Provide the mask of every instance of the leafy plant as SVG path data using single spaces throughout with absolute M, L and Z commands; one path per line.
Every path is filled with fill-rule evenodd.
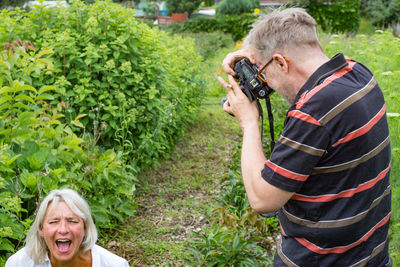
M 74 125 L 74 132 L 87 135 L 105 148 L 115 148 L 123 150 L 126 157 L 130 159 L 134 168 L 141 169 L 149 166 L 172 149 L 175 142 L 195 116 L 203 94 L 202 81 L 199 77 L 201 70 L 198 66 L 201 60 L 192 40 L 171 37 L 166 33 L 139 23 L 135 18 L 132 10 L 108 1 L 98 1 L 91 6 L 77 0 L 67 10 L 61 7 L 51 9 L 37 8 L 28 13 L 20 11 L 1 12 L 0 33 L 0 40 L 7 41 L 10 35 L 32 40 L 37 48 L 53 49 L 54 72 L 48 74 L 33 77 L 33 85 L 38 87 L 48 84 L 56 84 L 57 88 L 53 105 L 63 101 L 67 106 L 65 113 L 65 122 L 71 122 L 80 114 L 88 114 L 80 119 L 81 125 Z
M 54 85 L 45 85 L 37 89 L 30 84 L 35 76 L 45 72 L 53 72 L 54 66 L 48 56 L 54 52 L 50 50 L 42 50 L 37 53 L 30 51 L 34 49 L 30 42 L 15 41 L 6 45 L 7 50 L 0 53 L 0 125 L 0 200 L 1 204 L 0 227 L 0 262 L 22 245 L 26 232 L 29 228 L 39 201 L 52 189 L 66 187 L 70 187 L 78 191 L 87 199 L 91 206 L 94 218 L 99 228 L 113 228 L 116 222 L 120 222 L 129 216 L 133 216 L 135 211 L 135 204 L 133 197 L 135 189 L 136 177 L 131 168 L 121 162 L 122 154 L 109 150 L 104 151 L 92 146 L 73 132 L 71 125 L 80 125 L 80 120 L 86 115 L 82 114 L 72 119 L 70 124 L 60 122 L 64 116 L 61 111 L 66 108 L 65 103 L 58 103 L 57 107 L 48 104 L 54 99 L 53 94 L 56 89 Z
M 187 12 L 189 17 L 193 12 L 193 11 L 197 9 L 200 5 L 202 1 L 200 0 L 168 0 L 166 1 L 167 5 L 167 9 L 170 14 L 173 13 L 183 13 Z
M 394 26 L 400 22 L 399 11 L 400 13 L 400 1 L 396 0 L 373 1 L 371 0 L 362 0 L 362 12 L 364 16 L 370 20 L 375 26 L 382 27 L 387 27 L 391 25 Z
M 193 252 L 193 259 L 186 259 L 187 263 L 194 266 L 265 266 L 267 262 L 271 263 L 264 254 L 263 249 L 258 244 L 260 240 L 253 236 L 251 231 L 242 231 L 234 228 L 227 230 L 221 230 L 217 225 L 212 228 L 208 228 L 204 229 L 204 233 L 194 233 L 195 237 L 191 242 L 190 250 Z
M 183 22 L 170 25 L 161 28 L 174 33 L 181 32 L 192 32 L 196 33 L 201 32 L 208 32 L 219 31 L 223 32 L 227 34 L 231 34 L 233 40 L 236 41 L 240 40 L 246 36 L 250 30 L 253 23 L 258 17 L 258 16 L 254 14 L 249 14 L 247 13 L 245 14 L 229 16 L 224 16 L 216 18 L 208 18 L 200 17 Z
M 311 0 L 300 0 L 300 5 L 306 9 L 314 18 L 324 31 L 335 33 L 351 32 L 356 33 L 358 29 L 360 22 L 361 17 L 360 14 L 361 4 L 361 0 L 351 0 L 333 1 L 325 2 L 327 1 Z
M 260 1 L 256 0 L 223 0 L 218 6 L 216 10 L 216 14 L 220 16 L 225 15 L 237 15 L 245 13 L 252 13 L 255 8 L 260 8 Z

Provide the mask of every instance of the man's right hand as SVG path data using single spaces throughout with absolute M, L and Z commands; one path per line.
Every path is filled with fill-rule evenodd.
M 223 70 L 229 75 L 234 76 L 235 76 L 235 73 L 233 69 L 235 63 L 241 59 L 244 58 L 248 58 L 252 64 L 255 64 L 254 53 L 252 53 L 247 49 L 242 49 L 237 51 L 229 53 L 224 59 L 222 63 Z

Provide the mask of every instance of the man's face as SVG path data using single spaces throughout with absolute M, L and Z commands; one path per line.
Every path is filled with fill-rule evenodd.
M 270 87 L 284 97 L 286 101 L 292 104 L 294 100 L 290 97 L 291 88 L 289 84 L 287 74 L 283 73 L 281 69 L 277 68 L 276 64 L 280 64 L 279 62 L 275 62 L 275 60 L 272 56 L 271 59 L 267 61 L 263 61 L 256 59 L 256 63 L 261 71 L 266 77 L 266 81 L 269 87 Z M 290 60 L 283 56 L 282 57 L 287 63 Z

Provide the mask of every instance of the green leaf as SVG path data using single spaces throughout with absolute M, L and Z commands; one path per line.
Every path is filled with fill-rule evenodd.
M 40 151 L 38 151 L 30 156 L 26 157 L 27 161 L 29 162 L 30 166 L 33 170 L 41 170 L 43 167 L 46 157 L 45 153 L 39 150 Z
M 1 238 L 0 236 L 0 251 L 7 251 L 12 252 L 16 251 L 14 250 L 14 246 L 8 239 L 4 238 Z M 0 229 L 1 231 L 1 227 Z
M 33 189 L 37 186 L 38 180 L 38 178 L 33 174 L 26 170 L 23 170 L 23 171 L 20 176 L 20 181 L 21 179 L 22 184 L 28 188 Z
M 48 94 L 43 94 L 39 95 L 36 97 L 35 98 L 36 102 L 38 100 L 53 100 L 55 99 L 52 95 Z
M 21 95 L 17 95 L 15 98 L 16 101 L 27 101 L 32 103 L 35 104 L 35 101 L 30 97 L 26 95 L 20 94 Z
M 39 91 L 38 94 L 39 95 L 43 94 L 44 92 L 51 91 L 55 91 L 56 89 L 56 87 L 54 86 L 42 86 Z
M 73 125 L 81 128 L 85 128 L 85 127 L 80 121 L 76 120 L 72 120 L 71 123 Z
M 52 50 L 43 50 L 38 53 L 38 57 L 41 57 L 45 55 L 52 54 L 55 52 Z

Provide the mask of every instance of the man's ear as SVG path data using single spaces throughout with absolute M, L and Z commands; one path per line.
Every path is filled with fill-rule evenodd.
M 288 64 L 290 61 L 291 60 L 278 53 L 275 53 L 273 56 L 276 67 L 286 73 L 287 72 L 288 72 L 289 65 Z

